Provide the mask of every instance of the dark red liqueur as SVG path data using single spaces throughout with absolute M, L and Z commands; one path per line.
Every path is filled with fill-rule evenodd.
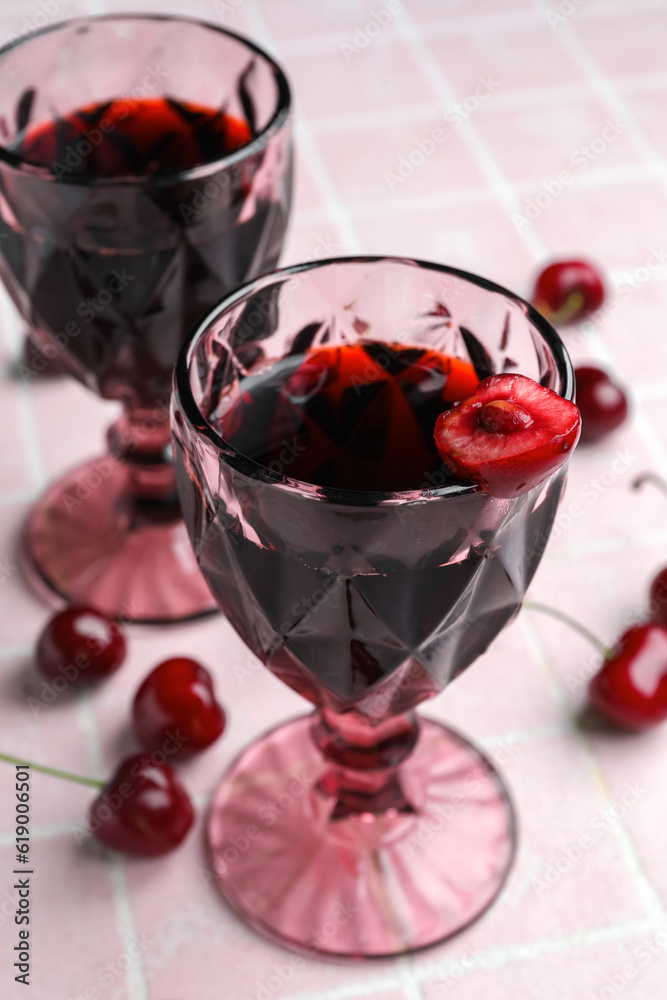
M 435 474 L 457 481 L 443 467 L 432 437 L 437 415 L 474 391 L 478 380 L 471 363 L 420 347 L 364 341 L 355 344 L 320 348 L 281 361 L 263 373 L 247 378 L 226 398 L 217 418 L 224 436 L 241 453 L 275 472 L 319 486 L 345 490 L 390 491 L 416 490 L 442 484 Z

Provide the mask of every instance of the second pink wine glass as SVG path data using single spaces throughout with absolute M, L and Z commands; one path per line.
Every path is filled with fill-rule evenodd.
M 432 264 L 387 258 L 353 258 L 291 268 L 259 279 L 231 296 L 200 325 L 178 360 L 172 406 L 175 456 L 184 516 L 200 567 L 219 605 L 247 645 L 273 673 L 315 705 L 315 713 L 280 726 L 246 749 L 230 768 L 214 796 L 208 830 L 214 862 L 225 899 L 257 929 L 292 948 L 326 956 L 358 958 L 401 954 L 442 941 L 480 915 L 498 894 L 508 874 L 515 847 L 515 818 L 503 781 L 484 755 L 459 734 L 413 712 L 473 662 L 517 612 L 544 550 L 562 490 L 565 468 L 519 498 L 501 500 L 453 477 L 441 463 L 432 440 L 436 416 L 490 374 L 517 370 L 572 400 L 574 386 L 571 365 L 562 343 L 547 322 L 520 298 L 481 278 Z
M 168 417 L 172 369 L 187 331 L 220 299 L 242 283 L 274 267 L 282 246 L 291 200 L 290 92 L 284 74 L 272 59 L 247 40 L 209 24 L 180 17 L 124 14 L 66 21 L 20 39 L 0 51 L 0 275 L 36 341 L 62 367 L 104 398 L 121 401 L 125 412 L 109 431 L 110 453 L 75 469 L 49 488 L 30 513 L 24 538 L 30 578 L 50 600 L 92 604 L 109 615 L 147 622 L 184 620 L 216 609 L 193 557 L 180 513 L 172 460 Z

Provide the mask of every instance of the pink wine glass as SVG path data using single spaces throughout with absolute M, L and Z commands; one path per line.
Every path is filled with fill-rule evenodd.
M 123 403 L 123 415 L 109 430 L 110 453 L 73 470 L 49 488 L 32 509 L 25 530 L 26 567 L 33 582 L 48 600 L 91 603 L 109 615 L 147 622 L 181 621 L 216 609 L 194 559 L 180 513 L 172 459 L 168 416 L 173 366 L 187 331 L 223 297 L 244 282 L 275 267 L 282 246 L 291 200 L 290 88 L 280 67 L 250 41 L 209 24 L 181 17 L 124 14 L 67 21 L 24 37 L 0 50 L 0 276 L 43 352 L 102 397 Z M 105 118 L 115 101 L 157 101 L 165 120 L 153 146 L 144 127 L 130 134 L 120 120 Z M 225 113 L 245 137 L 237 148 L 216 146 L 192 106 Z M 187 168 L 163 166 L 165 143 L 172 141 L 172 153 L 186 157 Z M 67 132 L 73 120 L 87 124 L 83 134 Z M 187 131 L 183 141 L 170 139 L 169 127 Z
M 351 258 L 293 267 L 259 279 L 227 298 L 196 330 L 176 365 L 172 417 L 177 474 L 184 515 L 199 564 L 220 607 L 251 650 L 277 676 L 315 705 L 315 713 L 278 726 L 244 751 L 225 774 L 212 803 L 207 833 L 221 888 L 228 902 L 256 929 L 293 948 L 334 958 L 400 955 L 444 940 L 479 916 L 498 894 L 507 876 L 515 850 L 515 818 L 508 794 L 493 765 L 459 733 L 414 713 L 415 705 L 433 696 L 477 658 L 518 610 L 543 552 L 563 488 L 565 468 L 520 498 L 497 500 L 471 484 L 426 482 L 404 492 L 349 491 L 291 480 L 287 451 L 284 468 L 263 468 L 218 433 L 227 396 L 244 391 L 245 380 L 316 346 L 378 341 L 431 349 L 472 363 L 478 376 L 517 370 L 572 400 L 573 372 L 563 344 L 544 318 L 517 296 L 481 278 L 434 264 L 390 258 Z

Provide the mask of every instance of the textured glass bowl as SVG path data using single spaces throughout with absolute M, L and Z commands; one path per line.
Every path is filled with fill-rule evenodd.
M 410 492 L 390 493 L 328 489 L 290 479 L 288 457 L 281 471 L 260 467 L 219 435 L 217 418 L 225 396 L 243 376 L 310 347 L 370 340 L 423 346 L 472 362 L 480 379 L 497 372 L 520 371 L 571 400 L 574 386 L 571 365 L 560 339 L 544 319 L 518 297 L 480 278 L 429 263 L 385 258 L 351 258 L 295 267 L 261 278 L 232 295 L 201 324 L 181 354 L 175 373 L 173 427 L 177 474 L 184 515 L 198 562 L 220 607 L 248 646 L 274 674 L 317 706 L 314 715 L 277 728 L 245 752 L 230 769 L 215 798 L 208 834 L 226 898 L 258 929 L 294 947 L 333 955 L 358 957 L 397 954 L 440 941 L 470 922 L 490 904 L 504 882 L 514 850 L 514 822 L 507 795 L 492 765 L 461 736 L 413 714 L 414 706 L 434 695 L 479 656 L 518 610 L 546 545 L 563 486 L 565 467 L 521 497 L 501 501 L 470 484 L 440 485 L 432 472 Z M 257 820 L 266 801 L 285 801 L 285 809 L 269 825 Z M 238 847 L 250 824 L 259 834 L 244 853 Z M 334 931 L 313 939 L 314 929 L 326 926 Z M 339 926 L 333 914 L 349 914 Z
M 0 275 L 31 331 L 31 338 L 67 370 L 101 396 L 123 402 L 124 416 L 110 431 L 111 454 L 75 470 L 49 489 L 31 513 L 25 538 L 33 579 L 50 598 L 90 602 L 108 613 L 148 621 L 170 621 L 212 610 L 212 601 L 191 558 L 180 516 L 170 456 L 168 410 L 172 368 L 187 332 L 214 304 L 242 283 L 275 266 L 281 249 L 291 201 L 290 91 L 280 67 L 250 41 L 206 23 L 179 17 L 123 14 L 66 21 L 20 39 L 0 51 Z M 60 167 L 27 163 L 19 151 L 24 131 L 86 106 L 124 98 L 163 97 L 224 110 L 247 123 L 253 139 L 235 152 L 185 170 L 165 170 L 108 177 L 70 170 L 93 146 L 87 139 L 72 145 L 59 158 Z M 116 134 L 97 133 L 93 142 L 115 142 Z

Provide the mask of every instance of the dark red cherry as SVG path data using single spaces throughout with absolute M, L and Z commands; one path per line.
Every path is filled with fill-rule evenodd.
M 181 844 L 193 823 L 194 811 L 188 795 L 172 768 L 166 763 L 154 763 L 149 756 L 135 755 L 124 760 L 90 807 L 89 816 L 90 830 L 100 842 L 117 851 L 148 857 L 158 856 L 169 852 Z
M 226 715 L 216 699 L 211 674 L 194 659 L 180 657 L 167 660 L 155 667 L 142 683 L 135 696 L 132 713 L 133 729 L 140 742 L 148 749 L 159 749 L 169 738 L 179 744 L 178 755 L 185 755 L 203 750 L 212 744 L 224 731 Z
M 656 575 L 652 582 L 649 594 L 650 608 L 650 616 L 653 623 L 667 628 L 667 566 Z
M 41 673 L 51 679 L 63 676 L 71 682 L 102 679 L 113 673 L 122 663 L 126 655 L 126 642 L 123 630 L 119 623 L 108 618 L 93 608 L 82 606 L 71 606 L 56 614 L 47 624 L 38 641 L 36 653 L 36 663 Z
M 589 700 L 592 706 L 610 720 L 625 727 L 637 729 L 648 728 L 667 719 L 667 629 L 657 624 L 644 624 L 632 627 L 621 636 L 611 659 L 607 660 L 592 680 L 589 687 Z
M 536 308 L 555 325 L 563 325 L 580 321 L 589 316 L 601 306 L 605 297 L 604 285 L 597 269 L 590 263 L 580 260 L 565 260 L 550 264 L 538 276 L 532 296 L 532 301 Z
M 565 462 L 578 440 L 580 423 L 577 406 L 527 377 L 519 374 L 492 375 L 480 383 L 472 395 L 438 417 L 435 428 L 435 442 L 442 459 L 456 475 L 479 484 L 491 495 L 500 498 L 509 498 L 521 495 L 546 478 Z
M 583 366 L 575 369 L 577 404 L 581 414 L 582 423 L 581 438 L 582 442 L 592 443 L 605 437 L 618 427 L 626 420 L 628 413 L 628 400 L 622 388 L 610 378 L 608 374 L 599 368 L 591 366 Z

